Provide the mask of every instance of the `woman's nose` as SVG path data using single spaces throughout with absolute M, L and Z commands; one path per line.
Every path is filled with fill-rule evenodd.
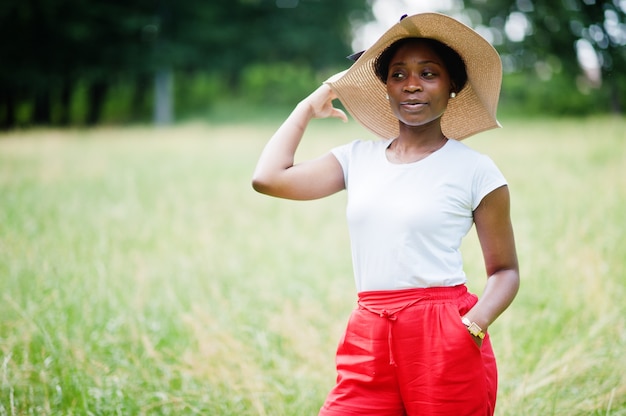
M 423 90 L 420 83 L 419 84 L 419 79 L 413 76 L 409 76 L 406 80 L 406 82 L 403 88 L 403 91 L 410 93 L 411 93 Z

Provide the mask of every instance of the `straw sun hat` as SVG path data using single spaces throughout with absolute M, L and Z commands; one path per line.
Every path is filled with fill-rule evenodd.
M 331 87 L 351 115 L 363 125 L 380 137 L 387 139 L 398 137 L 399 131 L 399 122 L 392 112 L 386 94 L 386 87 L 375 75 L 374 64 L 378 56 L 389 46 L 399 39 L 410 37 L 430 38 L 440 41 L 455 50 L 461 57 L 465 64 L 468 78 L 464 88 L 449 100 L 447 108 L 441 119 L 443 133 L 450 138 L 461 140 L 479 132 L 500 127 L 496 114 L 502 78 L 502 67 L 500 58 L 493 46 L 471 28 L 450 17 L 437 13 L 425 13 L 406 17 L 393 26 L 376 41 L 368 50 L 364 51 L 352 66 L 347 70 L 335 75 L 326 81 Z

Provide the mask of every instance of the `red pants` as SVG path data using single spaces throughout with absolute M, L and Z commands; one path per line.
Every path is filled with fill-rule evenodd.
M 477 297 L 467 291 L 466 285 L 452 287 L 364 292 L 359 294 L 359 307 L 352 312 L 345 334 L 338 347 L 336 361 L 338 375 L 336 386 L 329 394 L 320 412 L 320 416 L 397 416 L 414 415 L 478 416 L 493 415 L 496 400 L 497 378 L 496 362 L 487 334 L 480 349 L 461 321 L 461 317 L 477 302 Z

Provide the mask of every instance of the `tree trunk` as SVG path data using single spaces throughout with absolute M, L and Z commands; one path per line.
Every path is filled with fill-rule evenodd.
M 70 123 L 70 109 L 72 90 L 72 83 L 68 80 L 64 80 L 61 90 L 60 103 L 60 110 L 59 125 L 64 126 L 68 126 Z
M 46 125 L 50 123 L 51 119 L 51 105 L 50 94 L 49 90 L 45 89 L 36 91 L 34 107 L 33 116 L 32 120 L 34 124 L 39 125 Z
M 154 114 L 154 123 L 157 125 L 169 125 L 173 120 L 173 77 L 170 69 L 159 69 L 155 75 Z
M 8 86 L 0 89 L 0 108 L 4 106 L 4 117 L 0 121 L 0 129 L 7 130 L 15 127 L 16 123 L 15 111 L 16 103 L 16 92 L 15 88 Z
M 104 102 L 108 88 L 108 85 L 103 81 L 96 81 L 90 85 L 88 92 L 88 108 L 87 112 L 86 121 L 87 125 L 92 126 L 96 124 L 100 121 L 101 113 Z
M 615 114 L 623 114 L 624 109 L 623 107 L 622 98 L 620 95 L 619 86 L 617 81 L 615 77 L 611 77 L 610 89 L 611 105 L 611 111 Z
M 132 121 L 144 120 L 145 116 L 150 113 L 146 111 L 147 107 L 146 98 L 151 85 L 151 76 L 142 73 L 135 77 L 135 82 L 131 105 L 132 117 Z

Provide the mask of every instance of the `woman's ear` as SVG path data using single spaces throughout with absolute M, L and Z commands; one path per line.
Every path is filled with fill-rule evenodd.
M 454 82 L 451 82 L 450 85 L 450 98 L 455 98 L 457 94 L 457 90 L 456 85 Z

